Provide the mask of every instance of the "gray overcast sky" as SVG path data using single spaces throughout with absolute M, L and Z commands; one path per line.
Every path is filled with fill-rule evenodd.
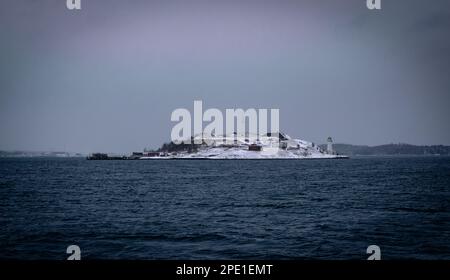
M 176 108 L 184 107 L 193 110 L 193 100 L 202 99 L 206 108 L 280 108 L 281 130 L 294 137 L 321 143 L 330 135 L 336 142 L 373 145 L 396 142 L 419 144 L 450 144 L 449 114 L 450 96 L 450 0 L 419 1 L 407 0 L 382 1 L 382 11 L 368 11 L 363 0 L 335 1 L 312 0 L 308 1 L 198 1 L 82 0 L 82 11 L 68 11 L 63 0 L 1 0 L 0 9 L 0 150 L 62 150 L 87 153 L 97 151 L 126 153 L 146 147 L 154 148 L 170 138 L 171 127 L 170 114 Z

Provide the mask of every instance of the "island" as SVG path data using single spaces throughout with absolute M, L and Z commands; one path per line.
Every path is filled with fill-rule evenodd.
M 326 149 L 324 149 L 312 142 L 299 139 L 292 138 L 288 135 L 283 133 L 269 133 L 262 135 L 255 135 L 251 138 L 248 134 L 244 136 L 239 136 L 235 133 L 227 135 L 197 135 L 188 140 L 177 143 L 172 142 L 163 144 L 161 148 L 152 151 L 136 152 L 127 157 L 109 157 L 105 154 L 93 154 L 87 158 L 93 160 L 124 159 L 154 160 L 159 159 L 346 159 L 348 156 L 340 154 L 334 151 L 331 137 L 328 137 Z

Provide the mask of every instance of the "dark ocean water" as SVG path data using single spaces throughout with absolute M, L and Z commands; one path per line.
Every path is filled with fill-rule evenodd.
M 0 159 L 0 258 L 41 259 L 67 259 L 66 248 L 72 244 L 80 245 L 82 259 L 367 259 L 366 248 L 373 243 L 381 247 L 382 259 L 450 259 L 450 157 L 373 157 L 344 160 L 188 161 L 89 161 L 82 159 Z

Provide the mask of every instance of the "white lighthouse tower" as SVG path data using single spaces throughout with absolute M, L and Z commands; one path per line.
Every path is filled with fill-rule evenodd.
M 334 153 L 333 150 L 333 142 L 331 137 L 328 137 L 327 142 L 327 152 L 328 154 L 332 154 Z

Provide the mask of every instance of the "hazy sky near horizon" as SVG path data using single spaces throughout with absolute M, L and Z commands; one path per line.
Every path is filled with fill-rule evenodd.
M 280 108 L 280 129 L 293 137 L 323 143 L 331 135 L 335 142 L 372 145 L 402 142 L 417 144 L 450 144 L 450 0 L 410 0 L 382 1 L 382 11 L 369 11 L 364 0 L 333 1 L 318 0 L 302 1 L 212 0 L 206 1 L 82 0 L 82 11 L 68 11 L 63 0 L 1 0 L 0 5 L 0 150 L 61 150 L 87 153 L 96 151 L 124 153 L 155 147 L 168 140 L 174 123 L 170 121 L 171 112 L 178 107 L 193 110 L 193 100 L 203 100 L 203 108 Z

